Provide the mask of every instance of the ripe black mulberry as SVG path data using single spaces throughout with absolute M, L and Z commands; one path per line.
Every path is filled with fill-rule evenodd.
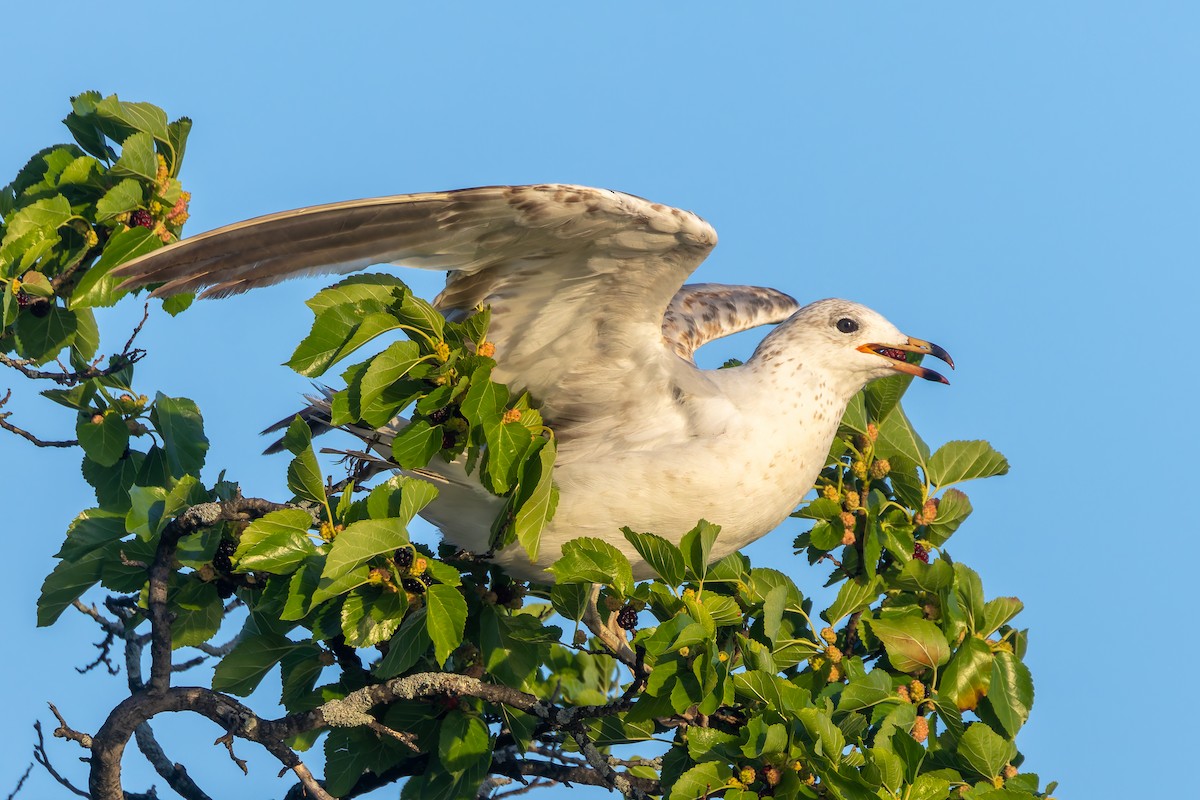
M 625 630 L 631 630 L 637 627 L 638 619 L 638 612 L 632 604 L 627 604 L 619 612 L 617 618 L 617 625 Z

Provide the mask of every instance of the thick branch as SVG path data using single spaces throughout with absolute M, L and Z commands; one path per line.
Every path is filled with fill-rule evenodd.
M 167 607 L 167 584 L 173 568 L 175 553 L 179 542 L 183 537 L 225 521 L 249 520 L 288 506 L 256 498 L 237 498 L 224 502 L 205 503 L 190 507 L 166 525 L 161 535 L 156 555 L 149 574 L 148 613 L 151 623 L 151 676 L 149 685 L 150 691 L 161 692 L 169 688 L 171 669 L 171 619 Z

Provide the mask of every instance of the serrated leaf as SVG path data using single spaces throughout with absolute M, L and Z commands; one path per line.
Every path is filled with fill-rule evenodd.
M 833 604 L 825 611 L 820 614 L 830 625 L 835 625 L 843 618 L 866 608 L 876 600 L 883 590 L 882 579 L 877 576 L 867 581 L 856 579 L 846 580 L 840 588 Z
M 460 772 L 467 769 L 480 759 L 487 758 L 490 764 L 491 745 L 488 727 L 478 716 L 457 711 L 452 711 L 447 714 L 442 723 L 439 735 L 438 757 L 445 769 L 450 772 Z
M 319 463 L 313 450 L 309 447 L 303 450 L 290 461 L 287 471 L 287 486 L 296 496 L 323 505 L 326 501 L 325 483 L 321 471 Z
M 939 487 L 944 487 L 957 482 L 1006 474 L 1009 468 L 1008 460 L 985 441 L 953 441 L 945 444 L 929 459 L 928 472 L 930 482 Z
M 287 365 L 297 372 L 308 377 L 316 377 L 322 374 L 331 366 L 376 337 L 398 327 L 400 323 L 393 315 L 380 311 L 366 313 L 354 306 L 332 306 L 318 315 L 309 334 L 297 347 Z
M 128 175 L 144 179 L 149 182 L 155 182 L 158 167 L 153 138 L 149 133 L 139 132 L 130 135 L 122 141 L 121 155 L 110 171 L 115 175 Z
M 92 421 L 94 416 L 84 413 L 77 416 L 76 435 L 80 445 L 87 457 L 100 466 L 105 467 L 112 467 L 119 461 L 128 446 L 130 435 L 129 428 L 120 414 L 112 413 L 100 415 L 100 421 Z
M 887 701 L 900 699 L 893 688 L 890 676 L 883 669 L 874 669 L 863 677 L 850 681 L 839 698 L 837 708 L 838 713 L 850 713 L 866 709 Z
M 382 590 L 376 587 L 359 587 L 349 593 L 342 607 L 342 631 L 347 645 L 357 648 L 370 647 L 389 639 L 400 625 L 409 604 L 404 593 Z
M 403 281 L 394 275 L 383 273 L 367 273 L 352 275 L 319 292 L 307 301 L 306 305 L 317 315 L 335 306 L 348 306 L 369 307 L 375 310 L 383 310 L 395 301 L 397 292 L 408 291 Z
M 906 375 L 895 375 L 873 381 L 864 387 L 863 394 L 869 419 L 876 421 L 883 420 L 894 409 L 913 380 L 912 376 Z
M 683 582 L 685 575 L 683 554 L 678 547 L 662 537 L 652 533 L 637 533 L 628 528 L 623 528 L 622 533 L 660 578 L 669 586 L 677 586 Z
M 985 637 L 992 634 L 1023 610 L 1023 604 L 1017 597 L 999 597 L 987 602 L 984 607 L 984 622 L 978 632 Z
M 250 694 L 277 663 L 298 645 L 281 635 L 256 633 L 242 638 L 230 653 L 217 664 L 213 674 L 212 687 L 215 691 L 221 691 L 244 697 Z
M 403 521 L 397 519 L 371 520 L 358 521 L 347 527 L 337 535 L 327 556 L 318 587 L 313 596 L 313 606 L 359 585 L 366 575 L 355 576 L 351 582 L 346 580 L 356 569 L 375 556 L 393 552 L 409 543 L 407 531 Z
M 427 588 L 426 596 L 426 628 L 435 650 L 435 659 L 439 665 L 443 665 L 451 652 L 461 644 L 467 615 L 467 605 L 459 591 L 453 587 L 436 584 Z
M 540 536 L 545 527 L 553 517 L 559 500 L 559 492 L 553 481 L 553 466 L 556 456 L 555 440 L 534 440 L 533 447 L 537 448 L 536 459 L 526 454 L 526 459 L 521 468 L 518 488 L 514 495 L 514 506 L 513 529 L 517 540 L 529 556 L 531 563 L 536 561 L 540 547 Z
M 203 431 L 203 421 L 197 405 L 188 398 L 172 398 L 158 392 L 150 417 L 155 429 L 162 438 L 166 463 L 173 477 L 180 478 L 186 474 L 199 476 L 210 443 Z
M 363 408 L 375 402 L 389 386 L 407 374 L 415 366 L 423 361 L 418 344 L 414 341 L 404 340 L 394 342 L 372 360 L 361 379 L 360 390 L 361 394 L 360 403 Z
M 972 512 L 972 507 L 968 497 L 957 489 L 949 489 L 939 499 L 939 504 L 935 520 L 926 527 L 925 537 L 932 544 L 939 547 L 944 544 Z
M 710 761 L 692 767 L 681 774 L 670 789 L 669 800 L 699 800 L 710 797 L 716 792 L 725 787 L 732 775 L 732 770 L 728 765 Z
M 984 724 L 976 722 L 968 726 L 958 743 L 957 753 L 961 761 L 977 773 L 987 779 L 992 780 L 1000 775 L 1002 769 L 1016 754 L 1015 745 L 997 734 Z
M 902 672 L 918 672 L 925 669 L 935 669 L 949 659 L 950 651 L 944 636 L 936 624 L 927 620 L 914 617 L 897 617 L 869 620 L 871 632 L 884 643 L 889 661 L 893 667 Z
M 601 539 L 589 537 L 581 537 L 564 543 L 561 556 L 549 569 L 559 581 L 566 583 L 597 583 L 611 586 L 623 596 L 627 596 L 633 585 L 632 569 L 628 559 L 617 548 Z
M 993 659 L 991 681 L 986 702 L 997 719 L 1010 737 L 1014 737 L 1028 718 L 1034 701 L 1034 688 L 1030 671 L 1013 653 L 998 652 Z
M 172 615 L 171 630 L 172 648 L 198 645 L 208 641 L 218 632 L 224 617 L 223 604 L 214 584 L 193 580 L 186 580 L 177 590 L 171 593 L 168 599 L 168 608 Z
M 939 679 L 938 692 L 940 697 L 954 703 L 960 711 L 974 710 L 982 699 L 988 692 L 992 677 L 993 657 L 987 642 L 973 636 L 967 638 L 954 654 Z
M 163 247 L 163 243 L 154 232 L 140 225 L 116 232 L 106 243 L 101 256 L 81 277 L 71 295 L 70 308 L 110 307 L 128 292 L 116 289 L 123 279 L 112 276 L 112 271 L 121 264 Z
M 397 465 L 405 469 L 414 469 L 425 467 L 442 448 L 443 438 L 443 429 L 439 426 L 432 426 L 424 420 L 415 420 L 404 427 L 392 440 L 392 456 Z
M 138 179 L 127 178 L 120 181 L 97 200 L 95 208 L 96 212 L 96 219 L 101 221 L 109 219 L 125 212 L 140 208 L 144 202 L 144 194 L 143 185 Z
M 233 560 L 239 573 L 255 570 L 281 575 L 291 574 L 311 555 L 315 554 L 316 550 L 307 533 L 313 521 L 308 512 L 300 509 L 284 509 L 269 513 L 251 523 L 241 535 Z
M 76 313 L 52 304 L 46 307 L 46 313 L 41 316 L 30 313 L 23 313 L 18 316 L 14 329 L 16 348 L 19 355 L 33 361 L 35 365 L 41 365 L 55 359 L 61 351 L 72 343 L 77 332 L 78 322 Z
M 429 649 L 432 643 L 426 624 L 427 608 L 421 607 L 409 613 L 389 643 L 387 654 L 382 658 L 373 671 L 376 676 L 382 679 L 387 679 L 403 673 L 417 663 Z
M 879 458 L 890 458 L 900 455 L 923 467 L 931 455 L 929 448 L 913 427 L 901 406 L 896 405 L 883 421 L 878 423 L 878 437 L 875 443 L 875 455 Z
M 61 561 L 43 581 L 37 605 L 37 626 L 44 627 L 53 624 L 65 609 L 100 579 L 105 561 L 113 557 L 112 548 L 121 546 L 119 542 L 113 542 L 106 546 L 93 549 L 74 561 Z
M 551 588 L 551 602 L 554 609 L 566 619 L 577 622 L 581 619 L 586 608 L 591 591 L 590 585 L 585 583 L 571 583 L 555 582 Z
M 695 527 L 682 537 L 679 547 L 691 577 L 696 580 L 702 580 L 707 570 L 713 545 L 720 531 L 720 526 L 714 525 L 705 520 L 700 520 Z

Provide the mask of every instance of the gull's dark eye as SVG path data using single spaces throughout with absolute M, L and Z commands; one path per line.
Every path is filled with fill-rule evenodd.
M 836 323 L 836 326 L 839 331 L 845 334 L 849 334 L 858 330 L 859 326 L 858 322 L 850 318 L 844 318 L 839 319 Z

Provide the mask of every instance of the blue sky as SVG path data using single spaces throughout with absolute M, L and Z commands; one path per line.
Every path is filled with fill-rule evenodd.
M 62 2 L 52 28 L 40 6 L 24 3 L 4 12 L 9 41 L 28 40 L 30 54 L 13 51 L 0 125 L 0 180 L 6 181 L 37 148 L 66 138 L 67 97 L 89 88 L 156 103 L 195 120 L 182 178 L 194 195 L 190 234 L 261 213 L 341 199 L 488 184 L 563 181 L 618 189 L 696 211 L 715 225 L 722 240 L 696 280 L 768 285 L 805 300 L 839 295 L 874 306 L 906 332 L 947 346 L 959 365 L 951 386 L 914 385 L 906 404 L 929 442 L 985 437 L 1009 457 L 1012 474 L 968 487 L 976 512 L 948 549 L 981 572 L 988 595 L 1020 595 L 1037 692 L 1033 717 L 1019 738 L 1029 768 L 1062 782 L 1058 797 L 1165 795 L 1173 788 L 1159 736 L 1195 713 L 1161 690 L 1172 667 L 1195 659 L 1194 625 L 1180 615 L 1197 548 L 1185 512 L 1197 439 L 1185 404 L 1196 384 L 1188 366 L 1195 328 L 1200 199 L 1197 8 L 1189 3 L 833 4 L 575 4 L 206 3 L 203 10 L 124 5 L 105 22 L 92 4 Z M 77 728 L 96 730 L 123 679 L 75 673 L 98 636 L 71 616 L 50 630 L 34 629 L 34 602 L 67 523 L 91 499 L 73 458 L 2 438 L 0 458 L 11 566 L 0 589 L 10 656 L 0 662 L 6 701 L 0 790 L 8 791 L 25 769 L 33 719 L 51 720 L 44 703 L 52 699 Z M 141 384 L 198 400 L 213 443 L 209 466 L 230 466 L 249 494 L 280 497 L 282 462 L 258 457 L 258 429 L 291 411 L 306 383 L 281 365 L 310 322 L 301 302 L 323 284 L 315 279 L 203 305 L 175 320 L 156 314 L 142 335 L 152 354 L 139 368 Z M 248 781 L 209 742 L 220 733 L 172 720 L 157 725 L 165 748 L 178 760 L 201 758 L 205 786 L 214 795 L 281 796 L 272 760 L 256 756 Z M 71 422 L 10 376 L 18 422 L 48 438 L 67 438 Z M 755 562 L 792 563 L 801 587 L 821 582 L 789 554 L 794 529 L 784 529 L 748 549 Z M 130 304 L 104 316 L 118 345 L 140 308 Z M 165 787 L 129 754 L 125 788 Z M 752 349 L 756 334 L 713 347 L 710 363 Z M 56 742 L 50 750 L 59 767 L 82 778 L 75 751 Z M 22 797 L 53 796 L 51 780 L 36 769 Z M 436 275 L 405 273 L 427 297 L 438 289 Z

